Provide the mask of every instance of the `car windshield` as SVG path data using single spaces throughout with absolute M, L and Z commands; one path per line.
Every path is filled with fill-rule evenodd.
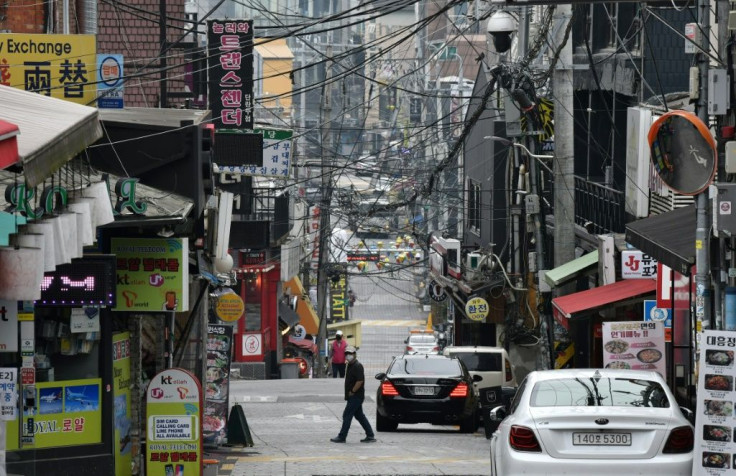
M 536 383 L 531 393 L 530 406 L 535 407 L 591 406 L 607 406 L 668 408 L 670 403 L 664 390 L 658 382 L 646 380 L 618 378 L 579 378 L 563 378 L 551 380 L 544 380 Z
M 396 359 L 388 372 L 393 375 L 461 375 L 462 371 L 459 362 L 455 360 L 447 358 L 432 358 L 428 359 L 421 358 L 417 359 Z
M 452 352 L 452 355 L 460 359 L 470 371 L 478 371 L 485 372 L 502 370 L 502 357 L 500 353 L 485 353 L 463 352 Z
M 428 335 L 414 335 L 412 336 L 411 336 L 409 341 L 414 344 L 431 344 L 436 342 L 436 340 L 434 336 Z

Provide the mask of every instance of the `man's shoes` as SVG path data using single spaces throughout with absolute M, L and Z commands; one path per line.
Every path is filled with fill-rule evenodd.
M 364 439 L 360 440 L 362 444 L 363 443 L 372 443 L 377 441 L 374 437 L 366 436 Z
M 332 438 L 329 440 L 334 443 L 345 443 L 346 441 L 344 438 L 336 437 Z

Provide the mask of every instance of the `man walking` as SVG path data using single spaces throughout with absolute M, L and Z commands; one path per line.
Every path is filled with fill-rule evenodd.
M 347 347 L 347 342 L 341 338 L 344 336 L 342 330 L 337 330 L 336 337 L 331 346 L 331 362 L 333 378 L 341 377 L 342 379 L 345 375 L 345 370 L 346 366 L 345 361 L 345 351 Z
M 357 360 L 355 347 L 351 346 L 347 346 L 345 350 L 345 354 L 347 365 L 347 370 L 345 378 L 345 399 L 347 403 L 343 413 L 343 422 L 340 432 L 337 437 L 331 439 L 330 441 L 336 443 L 345 443 L 348 432 L 350 428 L 353 417 L 358 421 L 366 433 L 366 437 L 360 441 L 364 443 L 370 443 L 376 441 L 373 430 L 368 420 L 363 411 L 362 406 L 365 396 L 365 382 L 364 369 L 361 363 Z

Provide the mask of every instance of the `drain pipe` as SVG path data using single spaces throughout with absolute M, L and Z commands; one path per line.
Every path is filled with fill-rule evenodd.
M 97 22 L 98 12 L 97 0 L 83 0 L 81 3 L 81 16 L 83 20 L 81 33 L 86 34 L 97 34 L 98 30 L 98 26 Z M 65 20 L 68 24 L 68 11 L 65 7 Z

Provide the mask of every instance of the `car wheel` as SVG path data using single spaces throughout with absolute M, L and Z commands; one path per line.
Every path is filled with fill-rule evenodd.
M 391 432 L 397 430 L 398 423 L 394 421 L 388 419 L 382 416 L 377 411 L 376 416 L 376 427 L 377 431 L 384 432 Z
M 479 425 L 479 418 L 476 410 L 472 415 L 461 421 L 460 426 L 460 433 L 474 433 L 478 429 Z

